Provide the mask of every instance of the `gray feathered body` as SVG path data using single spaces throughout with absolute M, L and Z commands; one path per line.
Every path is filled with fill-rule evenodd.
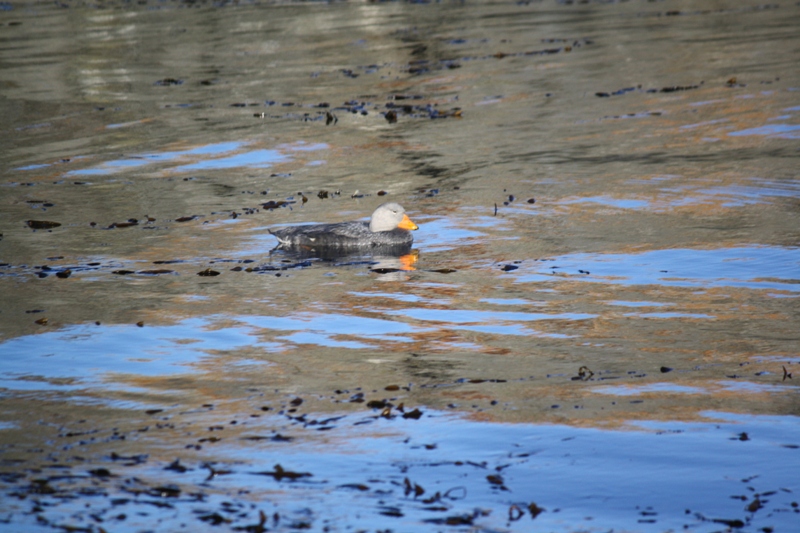
M 341 248 L 410 245 L 413 241 L 413 235 L 407 230 L 398 228 L 388 231 L 370 231 L 368 222 L 353 221 L 340 223 L 294 226 L 270 230 L 283 247 Z

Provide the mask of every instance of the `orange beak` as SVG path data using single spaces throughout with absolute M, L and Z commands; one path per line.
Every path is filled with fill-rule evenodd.
M 398 225 L 399 228 L 409 230 L 417 230 L 418 226 L 413 222 L 412 222 L 408 216 L 404 214 L 403 218 L 399 224 Z

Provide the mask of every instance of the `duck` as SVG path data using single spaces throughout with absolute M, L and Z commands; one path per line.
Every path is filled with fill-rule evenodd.
M 372 214 L 369 221 L 351 221 L 338 223 L 292 226 L 268 230 L 278 239 L 280 247 L 289 248 L 305 247 L 310 248 L 358 248 L 410 246 L 413 241 L 413 236 L 410 231 L 417 230 L 418 226 L 412 222 L 401 205 L 395 202 L 389 202 L 378 206 Z

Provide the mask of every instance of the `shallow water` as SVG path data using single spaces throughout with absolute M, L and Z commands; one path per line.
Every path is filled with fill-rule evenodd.
M 377 530 L 716 531 L 728 529 L 791 531 L 798 518 L 799 344 L 800 231 L 798 26 L 800 6 L 789 2 L 583 2 L 294 3 L 146 2 L 0 2 L 0 395 L 0 531 L 107 530 Z M 420 228 L 408 256 L 305 257 L 275 251 L 268 227 L 363 218 L 388 200 L 400 202 Z

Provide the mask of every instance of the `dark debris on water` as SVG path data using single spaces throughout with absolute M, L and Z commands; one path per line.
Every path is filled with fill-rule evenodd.
M 700 82 L 699 84 L 684 86 L 667 86 L 660 88 L 653 88 L 645 89 L 640 85 L 620 89 L 610 92 L 605 92 L 601 91 L 595 93 L 595 96 L 605 98 L 615 96 L 619 96 L 635 92 L 640 93 L 669 93 L 680 92 L 698 89 L 702 86 L 704 82 Z
M 102 524 L 104 532 L 124 528 L 135 515 L 157 520 L 182 512 L 188 528 L 223 527 L 233 531 L 260 532 L 282 530 L 326 528 L 331 523 L 306 503 L 302 513 L 285 505 L 255 500 L 246 496 L 249 490 L 240 489 L 241 498 L 223 490 L 221 494 L 213 484 L 221 476 L 241 475 L 266 477 L 286 490 L 307 491 L 318 485 L 328 495 L 332 490 L 375 497 L 365 500 L 364 510 L 388 519 L 412 516 L 420 523 L 438 526 L 480 528 L 482 520 L 492 515 L 493 509 L 459 507 L 470 491 L 487 490 L 508 495 L 511 499 L 502 510 L 509 523 L 535 520 L 548 510 L 514 492 L 514 475 L 506 474 L 507 460 L 497 464 L 460 458 L 427 466 L 448 466 L 467 469 L 476 475 L 465 477 L 463 485 L 442 487 L 438 482 L 430 485 L 413 477 L 408 468 L 400 466 L 402 481 L 395 475 L 382 476 L 379 472 L 367 471 L 362 478 L 355 476 L 323 478 L 315 472 L 276 462 L 268 469 L 251 468 L 238 461 L 224 465 L 199 459 L 178 457 L 170 462 L 151 459 L 147 454 L 123 454 L 112 450 L 95 459 L 86 459 L 87 449 L 53 464 L 54 456 L 41 465 L 32 463 L 18 472 L 11 471 L 9 461 L 0 461 L 0 495 L 15 503 L 17 510 L 2 516 L 6 523 L 32 516 L 40 525 L 62 531 L 101 531 L 95 525 Z M 180 420 L 182 413 L 175 415 L 168 409 L 159 407 L 144 410 L 155 422 L 144 427 L 135 424 L 130 428 L 63 430 L 58 435 L 62 450 L 67 451 L 74 447 L 95 445 L 107 448 L 115 442 L 130 440 L 154 431 L 175 432 L 175 437 L 191 434 Z M 741 497 L 743 517 L 710 517 L 687 510 L 687 519 L 737 529 L 748 527 L 754 515 L 768 513 L 777 490 L 755 491 L 755 476 L 742 480 L 753 492 Z M 272 411 L 275 416 L 283 416 L 297 432 L 304 430 L 334 429 L 351 414 L 319 420 L 296 410 L 309 404 L 303 397 L 288 393 L 278 407 L 262 406 L 258 414 Z M 335 389 L 331 398 L 344 396 L 370 410 L 394 408 L 414 419 L 423 415 L 419 408 L 407 411 L 393 400 L 372 398 L 363 390 Z M 270 435 L 243 435 L 239 440 L 244 447 L 285 446 L 296 439 L 282 427 L 275 427 Z M 510 380 L 494 378 L 462 378 L 455 381 L 462 384 L 504 384 Z M 650 507 L 640 510 L 640 523 L 656 523 L 658 513 Z M 75 512 L 74 502 L 91 497 L 91 511 Z M 388 384 L 381 391 L 396 393 L 411 389 L 413 385 Z M 223 435 L 234 420 L 227 424 L 215 424 L 206 429 Z M 423 445 L 409 443 L 411 449 L 434 450 L 438 443 L 430 442 Z M 164 476 L 154 479 L 140 469 L 161 471 Z M 185 475 L 199 470 L 208 471 L 204 479 Z M 351 423 L 357 425 L 375 420 L 370 416 Z M 222 438 L 203 438 L 203 443 L 223 442 Z M 214 404 L 203 404 L 203 411 L 214 411 Z M 69 515 L 69 528 L 62 527 Z M 388 420 L 401 420 L 397 417 L 382 417 Z M 416 465 L 413 472 L 418 472 L 422 465 Z M 269 505 L 275 512 L 264 512 Z M 187 450 L 200 449 L 193 444 Z
M 278 114 L 272 114 L 265 112 L 254 113 L 254 117 L 259 119 L 292 120 L 300 120 L 306 122 L 324 122 L 326 126 L 335 125 L 339 122 L 339 117 L 336 113 L 363 116 L 373 115 L 384 118 L 389 124 L 397 123 L 400 116 L 415 119 L 431 119 L 462 118 L 462 108 L 457 106 L 449 107 L 440 106 L 439 102 L 418 103 L 401 101 L 399 102 L 391 95 L 385 103 L 360 100 L 348 100 L 338 106 L 328 109 L 319 109 L 320 104 L 302 104 L 291 102 L 281 105 L 284 107 L 317 109 L 318 110 L 299 113 L 293 112 Z M 267 106 L 274 105 L 270 101 Z

